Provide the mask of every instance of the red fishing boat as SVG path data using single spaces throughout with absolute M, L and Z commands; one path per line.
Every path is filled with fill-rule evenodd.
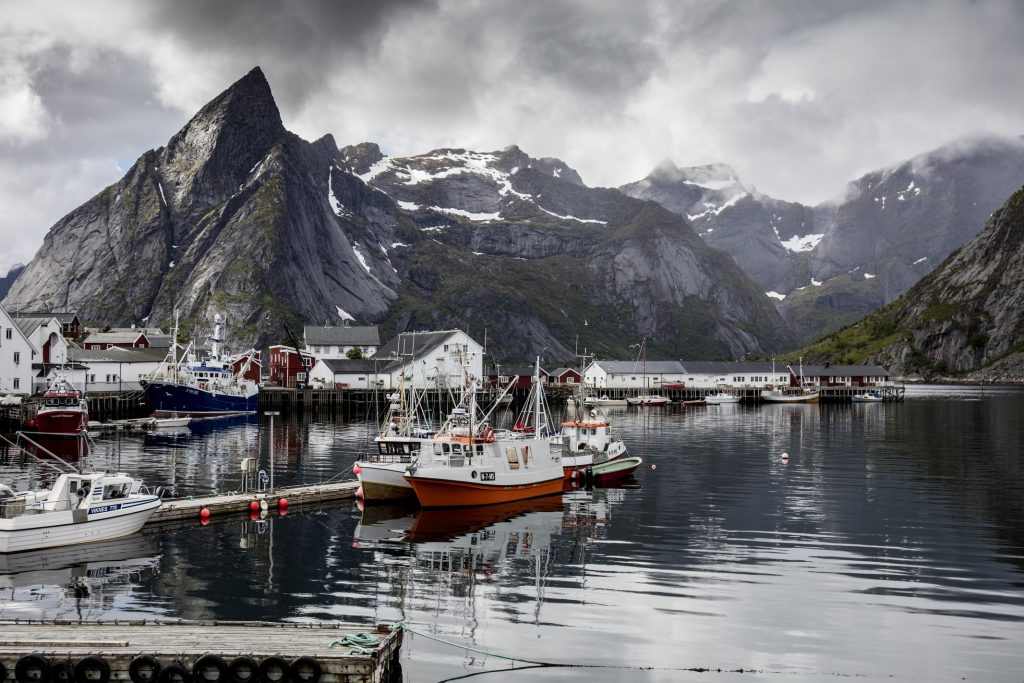
M 58 375 L 43 395 L 43 402 L 34 419 L 30 420 L 29 424 L 38 434 L 53 435 L 64 435 L 76 438 L 88 425 L 88 413 L 87 404 L 82 392 L 78 391 L 64 376 Z

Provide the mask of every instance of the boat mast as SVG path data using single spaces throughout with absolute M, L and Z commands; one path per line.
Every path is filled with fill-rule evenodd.
M 535 432 L 538 437 L 540 436 L 540 426 L 542 399 L 542 393 L 540 383 L 540 356 L 536 356 L 535 369 L 533 380 L 535 392 L 535 404 L 534 408 L 535 416 L 534 422 Z

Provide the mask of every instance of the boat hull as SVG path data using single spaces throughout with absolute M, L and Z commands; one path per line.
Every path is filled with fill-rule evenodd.
M 591 470 L 591 474 L 594 482 L 600 484 L 611 482 L 628 477 L 642 464 L 642 459 L 638 457 L 625 457 L 594 466 Z
M 63 435 L 74 437 L 87 427 L 88 415 L 79 409 L 71 410 L 41 410 L 35 417 L 35 431 L 40 434 L 53 435 Z
M 404 475 L 410 463 L 391 463 L 383 464 L 361 461 L 357 463 L 361 471 L 357 476 L 361 486 L 364 501 L 414 499 L 416 494 Z
M 778 394 L 762 392 L 762 400 L 769 403 L 818 403 L 820 395 L 818 393 L 804 394 Z
M 154 416 L 159 417 L 205 417 L 245 413 L 257 412 L 259 395 L 258 390 L 248 395 L 234 395 L 205 390 L 185 385 L 161 382 L 146 382 L 145 387 L 145 396 L 154 409 Z
M 559 469 L 556 478 L 547 480 L 525 484 L 506 485 L 474 483 L 418 476 L 407 476 L 421 506 L 426 507 L 460 507 L 497 504 L 556 494 L 562 491 L 563 478 Z
M 0 553 L 8 553 L 81 544 L 114 539 L 138 532 L 160 505 L 160 499 L 154 498 L 137 501 L 110 511 L 79 515 L 82 511 L 54 512 L 0 520 Z M 89 509 L 96 510 L 111 506 L 97 505 Z M 84 516 L 84 521 L 74 521 Z

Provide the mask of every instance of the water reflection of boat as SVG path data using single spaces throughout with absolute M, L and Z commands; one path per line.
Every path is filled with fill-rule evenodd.
M 66 585 L 78 576 L 101 576 L 120 570 L 135 570 L 146 567 L 157 566 L 159 553 L 155 541 L 140 532 L 127 537 L 84 545 L 59 547 L 8 554 L 0 554 L 0 588 L 15 588 L 39 585 Z
M 535 513 L 555 513 L 560 523 L 563 507 L 562 494 L 535 499 L 461 509 L 445 508 L 423 508 L 415 518 L 405 539 L 414 543 L 437 542 L 449 541 L 494 525 L 505 523 L 521 517 L 525 518 L 525 522 L 536 521 Z M 521 523 L 517 526 L 525 526 Z

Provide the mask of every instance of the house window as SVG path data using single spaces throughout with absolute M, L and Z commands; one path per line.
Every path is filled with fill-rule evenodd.
M 96 375 L 95 374 L 91 374 L 89 375 L 89 379 L 88 381 L 92 383 L 95 383 L 96 379 Z
M 20 388 L 20 378 L 13 378 L 13 389 L 17 390 L 18 389 Z
M 11 340 L 12 338 L 12 328 L 7 328 L 5 332 L 5 336 L 7 340 Z
M 447 352 L 449 350 L 449 346 L 450 345 L 446 344 L 444 345 L 443 346 L 443 351 Z
M 566 384 L 573 384 L 575 383 L 573 377 L 567 377 L 565 381 Z
M 107 374 L 105 379 L 106 383 L 111 383 L 111 375 L 109 374 Z
M 13 361 L 15 365 L 20 364 L 20 352 L 15 351 L 13 355 Z

